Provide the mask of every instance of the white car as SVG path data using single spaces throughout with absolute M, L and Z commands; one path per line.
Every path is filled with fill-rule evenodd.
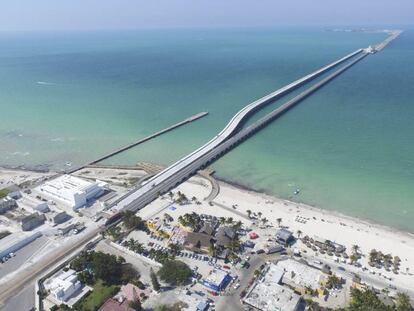
M 240 287 L 240 283 L 236 283 L 233 287 L 235 288 L 233 289 L 238 289 Z

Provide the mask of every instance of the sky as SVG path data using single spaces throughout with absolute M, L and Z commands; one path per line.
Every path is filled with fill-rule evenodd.
M 6 32 L 21 31 L 80 31 L 154 28 L 235 27 L 248 27 L 306 25 L 391 25 L 405 25 L 414 23 L 414 0 L 271 0 L 0 0 L 0 31 Z

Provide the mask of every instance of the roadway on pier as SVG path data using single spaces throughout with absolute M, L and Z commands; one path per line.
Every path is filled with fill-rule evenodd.
M 164 192 L 182 182 L 203 165 L 201 159 L 205 161 L 207 154 L 215 149 L 226 140 L 234 134 L 234 133 L 250 114 L 291 91 L 318 77 L 334 67 L 347 61 L 357 55 L 363 53 L 363 49 L 359 49 L 354 52 L 299 79 L 281 88 L 276 91 L 257 100 L 241 109 L 230 121 L 224 129 L 210 141 L 190 154 L 181 159 L 150 179 L 143 185 L 135 189 L 121 198 L 113 204 L 119 210 L 127 209 L 138 210 L 156 198 L 160 193 Z

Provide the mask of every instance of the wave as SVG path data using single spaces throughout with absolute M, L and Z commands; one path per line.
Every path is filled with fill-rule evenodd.
M 12 153 L 11 154 L 15 156 L 17 155 L 18 156 L 23 156 L 25 157 L 30 155 L 30 152 L 23 152 L 17 151 Z
M 50 82 L 41 81 L 37 81 L 36 84 L 43 85 L 56 85 L 56 83 Z
M 58 137 L 50 139 L 50 141 L 55 142 L 64 142 L 65 140 L 65 139 L 61 137 Z

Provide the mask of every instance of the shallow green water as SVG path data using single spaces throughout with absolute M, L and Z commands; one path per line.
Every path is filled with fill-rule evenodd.
M 0 108 L 2 112 L 0 127 L 0 164 L 29 165 L 50 164 L 54 167 L 65 167 L 65 162 L 82 163 L 201 111 L 209 111 L 209 116 L 111 159 L 110 163 L 130 164 L 140 161 L 150 161 L 168 164 L 210 139 L 222 128 L 236 111 L 251 101 L 276 89 L 357 48 L 381 41 L 385 36 L 380 34 L 329 32 L 318 29 L 258 30 L 194 30 L 75 34 L 0 35 Z M 414 48 L 414 31 L 407 31 L 384 52 L 367 58 L 214 164 L 219 176 L 287 198 L 291 197 L 294 190 L 300 187 L 301 193 L 293 199 L 412 231 L 414 215 L 414 147 L 413 102 L 414 60 L 411 56 Z

